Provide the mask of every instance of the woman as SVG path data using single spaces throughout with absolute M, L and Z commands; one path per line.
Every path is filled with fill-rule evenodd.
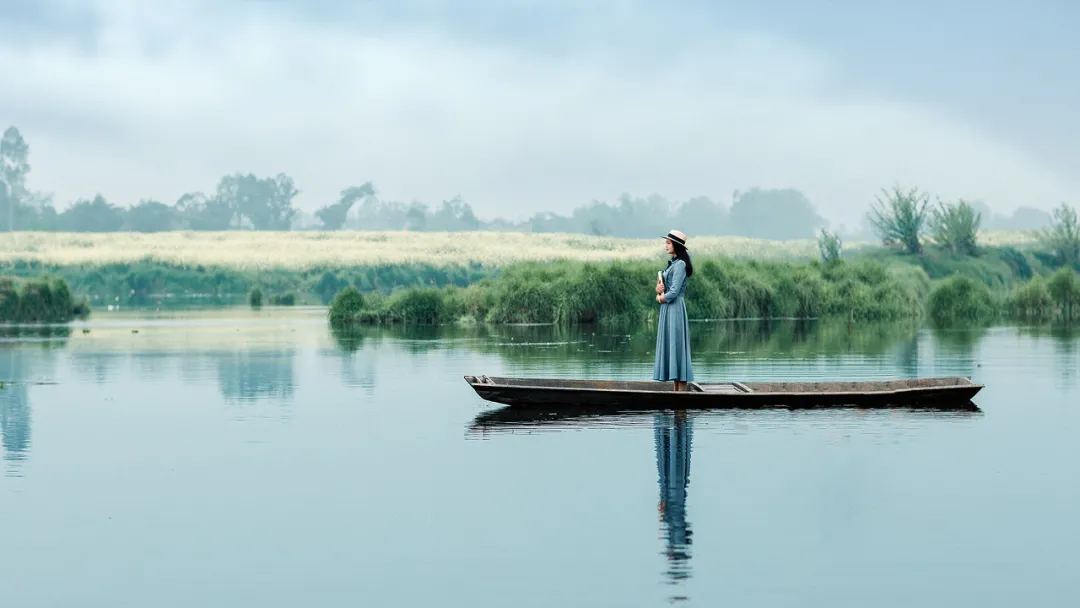
M 686 383 L 694 380 L 690 354 L 689 329 L 684 294 L 687 280 L 693 273 L 692 263 L 686 247 L 686 236 L 678 230 L 672 230 L 664 237 L 666 250 L 672 257 L 665 270 L 661 272 L 656 285 L 656 300 L 660 305 L 654 369 L 654 381 L 674 381 L 674 391 L 686 391 Z

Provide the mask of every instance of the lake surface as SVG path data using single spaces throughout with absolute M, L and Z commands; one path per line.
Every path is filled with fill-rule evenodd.
M 334 336 L 326 327 L 322 310 L 228 310 L 193 312 L 103 312 L 68 332 L 10 332 L 0 335 L 0 425 L 0 607 L 153 606 L 667 606 L 961 606 L 1076 605 L 1080 600 L 1080 441 L 1080 337 L 1073 332 L 1014 328 L 941 332 L 905 327 L 736 322 L 692 325 L 698 380 L 823 379 L 964 375 L 986 384 L 973 414 L 894 411 L 724 412 L 502 422 L 483 418 L 498 407 L 480 400 L 461 378 L 467 374 L 649 379 L 654 334 L 540 327 L 384 330 Z

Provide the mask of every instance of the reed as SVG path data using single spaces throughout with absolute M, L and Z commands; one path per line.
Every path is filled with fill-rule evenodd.
M 619 262 L 604 264 L 562 262 L 553 264 L 526 263 L 507 267 L 499 276 L 483 280 L 464 289 L 406 288 L 385 296 L 373 295 L 358 306 L 356 298 L 342 296 L 331 304 L 329 316 L 332 325 L 379 323 L 444 324 L 454 322 L 502 324 L 644 323 L 654 319 L 658 310 L 650 290 L 657 266 L 642 262 Z M 921 314 L 921 298 L 930 279 L 919 270 L 890 271 L 876 261 L 818 263 L 763 262 L 716 259 L 700 262 L 689 282 L 685 297 L 691 319 L 844 317 L 850 320 L 889 320 L 918 318 Z
M 66 282 L 57 278 L 45 278 L 26 280 L 16 280 L 6 277 L 0 277 L 0 323 L 66 323 L 78 318 L 83 318 L 89 315 L 90 309 L 86 300 L 74 298 Z

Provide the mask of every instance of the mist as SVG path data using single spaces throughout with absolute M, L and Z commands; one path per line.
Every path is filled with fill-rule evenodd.
M 0 14 L 0 68 L 5 76 L 0 125 L 16 124 L 32 145 L 33 167 L 26 186 L 49 195 L 59 210 L 97 195 L 124 208 L 145 199 L 172 202 L 191 192 L 211 192 L 225 174 L 290 175 L 297 187 L 295 205 L 307 215 L 340 199 L 341 189 L 372 181 L 385 201 L 422 201 L 434 207 L 460 196 L 481 219 L 523 223 L 543 211 L 570 217 L 577 208 L 626 196 L 684 202 L 704 197 L 730 208 L 734 192 L 798 190 L 829 225 L 855 228 L 880 189 L 895 183 L 913 184 L 944 199 L 978 200 L 1003 218 L 1020 206 L 1043 210 L 1076 197 L 1076 155 L 1052 135 L 1075 121 L 1061 99 L 1079 99 L 1072 84 L 1044 92 L 1026 86 L 1024 108 L 996 102 L 987 82 L 1008 90 L 1011 79 L 1027 83 L 1017 61 L 1062 68 L 1061 49 L 1002 35 L 999 54 L 963 55 L 967 69 L 950 77 L 925 56 L 945 42 L 916 38 L 918 62 L 904 63 L 896 47 L 920 7 L 894 17 L 890 32 L 874 16 L 844 9 L 797 24 L 795 4 L 775 3 L 775 20 L 760 9 L 715 8 L 698 3 L 412 2 L 357 7 L 345 2 L 319 3 L 317 9 L 299 2 L 165 1 L 149 5 L 121 0 L 15 0 Z M 1019 23 L 1017 16 L 971 3 L 983 23 Z M 846 47 L 824 33 L 837 29 L 839 19 L 859 44 Z M 955 82 L 990 91 L 985 103 Z

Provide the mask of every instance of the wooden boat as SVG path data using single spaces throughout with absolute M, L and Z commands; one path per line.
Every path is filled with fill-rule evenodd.
M 686 392 L 675 392 L 671 383 L 643 381 L 580 380 L 478 376 L 464 376 L 466 380 L 479 396 L 488 401 L 514 406 L 557 406 L 627 408 L 643 410 L 676 409 L 731 409 L 853 407 L 928 407 L 936 409 L 971 409 L 971 400 L 984 386 L 962 377 L 902 379 L 879 381 L 761 382 L 690 383 Z

